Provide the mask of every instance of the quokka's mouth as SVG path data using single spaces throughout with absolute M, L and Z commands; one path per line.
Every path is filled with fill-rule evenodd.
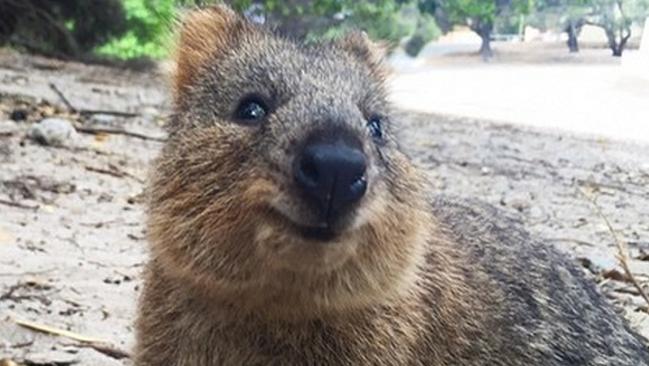
M 295 234 L 295 235 L 311 241 L 326 242 L 331 241 L 341 235 L 348 226 L 339 221 L 335 224 L 323 223 L 314 224 L 300 223 L 296 222 L 278 210 L 274 208 L 271 210 L 272 214 L 272 219 L 285 224 L 281 226 L 288 226 L 289 230 Z
M 297 228 L 300 233 L 304 238 L 312 240 L 325 242 L 330 241 L 340 235 L 329 226 L 321 227 L 316 227 L 298 226 Z

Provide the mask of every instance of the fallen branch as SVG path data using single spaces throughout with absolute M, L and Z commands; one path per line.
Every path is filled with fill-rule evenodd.
M 152 141 L 163 142 L 167 140 L 163 137 L 151 136 L 136 132 L 120 129 L 101 127 L 92 127 L 82 126 L 76 128 L 77 131 L 83 133 L 96 135 L 105 133 L 106 134 L 117 134 L 137 138 L 144 140 L 148 140 Z
M 637 289 L 640 295 L 649 306 L 649 296 L 632 272 L 629 265 L 629 255 L 625 243 L 620 240 L 608 218 L 604 214 L 594 198 L 590 197 L 584 190 L 579 187 L 578 190 L 585 198 L 591 202 L 597 214 L 604 222 L 612 236 L 616 245 L 618 253 L 617 252 L 616 258 L 620 264 L 628 281 Z
M 90 337 L 69 331 L 34 322 L 23 320 L 14 319 L 14 322 L 18 325 L 31 330 L 51 335 L 60 336 L 80 342 L 77 346 L 91 348 L 97 351 L 117 359 L 130 358 L 129 353 L 110 344 L 110 343 L 100 339 Z
M 119 111 L 107 110 L 80 109 L 75 107 L 60 89 L 53 83 L 49 83 L 49 87 L 56 93 L 59 98 L 65 105 L 69 111 L 73 113 L 77 113 L 81 115 L 87 115 L 102 114 L 128 118 L 140 116 L 136 113 Z
M 0 204 L 8 206 L 20 208 L 25 209 L 34 210 L 34 211 L 39 209 L 39 206 L 33 206 L 27 205 L 17 202 L 0 199 Z

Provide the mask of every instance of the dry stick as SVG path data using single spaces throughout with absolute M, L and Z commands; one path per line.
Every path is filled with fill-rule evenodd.
M 124 117 L 128 118 L 140 116 L 139 115 L 138 113 L 120 111 L 106 110 L 83 109 L 78 111 L 80 114 L 85 115 L 92 115 L 97 114 L 112 115 L 120 117 Z
M 114 358 L 118 359 L 130 357 L 129 353 L 114 346 L 103 340 L 90 337 L 69 331 L 53 327 L 46 325 L 24 320 L 14 319 L 14 322 L 20 326 L 21 326 L 38 332 L 65 337 L 80 342 L 80 346 L 89 347 Z
M 78 346 L 91 348 L 110 357 L 117 359 L 123 359 L 131 357 L 129 353 L 108 343 L 94 343 L 82 342 Z
M 141 139 L 146 140 L 162 142 L 166 141 L 166 139 L 162 137 L 151 136 L 131 131 L 120 129 L 109 128 L 99 127 L 87 127 L 83 126 L 81 127 L 77 127 L 76 129 L 78 132 L 90 134 L 100 134 L 104 133 L 109 134 L 118 134 Z
M 99 114 L 112 115 L 122 117 L 136 117 L 140 114 L 135 113 L 119 111 L 103 110 L 83 109 L 79 109 L 74 106 L 60 89 L 53 83 L 48 83 L 49 87 L 55 92 L 60 99 L 70 111 L 74 113 L 78 113 L 82 115 L 88 115 Z
M 589 197 L 579 186 L 578 189 L 583 196 L 593 205 L 596 212 L 602 219 L 605 223 L 615 242 L 618 250 L 617 258 L 623 270 L 631 283 L 638 291 L 640 295 L 649 306 L 649 296 L 633 274 L 628 264 L 629 258 L 627 249 L 625 244 L 620 240 L 608 218 L 604 214 L 594 198 Z
M 49 87 L 54 91 L 69 110 L 73 113 L 78 113 L 82 115 L 97 114 L 104 114 L 125 117 L 135 117 L 140 114 L 118 111 L 98 110 L 78 109 L 73 105 L 59 88 L 53 83 L 49 83 Z M 98 134 L 102 133 L 111 134 L 119 134 L 140 139 L 163 142 L 166 140 L 161 137 L 150 136 L 139 133 L 121 129 L 98 127 L 85 127 L 75 127 L 78 132 L 90 134 Z
M 79 111 L 71 104 L 71 103 L 59 88 L 53 83 L 48 83 L 49 87 L 56 93 L 59 98 L 71 112 L 75 113 Z
M 135 180 L 141 183 L 144 183 L 144 180 L 130 173 L 123 171 L 112 165 L 109 165 L 110 169 L 106 169 L 98 167 L 87 165 L 83 167 L 88 171 L 108 175 L 119 178 L 127 177 Z
M 43 324 L 38 323 L 25 320 L 15 319 L 14 318 L 14 322 L 20 326 L 36 331 L 52 335 L 56 335 L 61 336 L 81 342 L 85 342 L 89 343 L 96 342 L 104 342 L 99 339 L 86 336 L 66 330 L 60 329 Z
M 119 178 L 123 178 L 127 175 L 122 172 L 97 167 L 89 166 L 85 166 L 84 168 L 88 171 L 97 173 L 102 174 L 108 175 Z
M 14 207 L 25 209 L 34 210 L 38 210 L 39 206 L 31 206 L 16 202 L 0 199 L 0 204 L 9 206 Z

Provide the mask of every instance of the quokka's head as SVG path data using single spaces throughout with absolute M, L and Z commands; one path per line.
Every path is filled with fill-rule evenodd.
M 224 5 L 190 12 L 180 27 L 174 82 L 174 114 L 170 123 L 170 137 L 153 171 L 149 229 L 153 257 L 172 273 L 192 280 L 195 284 L 232 300 L 237 306 L 312 314 L 353 308 L 391 298 L 416 269 L 422 243 L 423 209 L 422 180 L 405 156 L 398 151 L 393 133 L 393 117 L 387 102 L 381 54 L 366 36 L 357 32 L 330 43 L 302 44 L 283 38 L 246 20 Z

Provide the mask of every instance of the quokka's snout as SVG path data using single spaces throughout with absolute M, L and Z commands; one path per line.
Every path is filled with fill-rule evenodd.
M 341 220 L 363 197 L 367 189 L 368 179 L 366 173 L 368 161 L 358 137 L 344 128 L 332 127 L 326 130 L 316 130 L 309 135 L 294 158 L 293 169 L 294 182 L 301 197 L 316 213 L 318 220 L 315 226 L 303 229 L 305 236 L 325 239 L 335 234 L 336 230 L 340 230 L 342 225 Z

